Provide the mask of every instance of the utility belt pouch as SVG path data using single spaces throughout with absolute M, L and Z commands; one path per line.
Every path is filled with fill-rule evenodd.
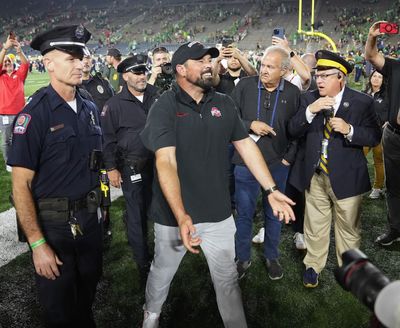
M 100 170 L 102 165 L 102 152 L 99 150 L 95 149 L 91 151 L 89 161 L 89 166 L 90 170 L 95 171 L 97 171 L 96 172 Z
M 102 199 L 101 190 L 98 188 L 96 188 L 88 193 L 86 197 L 87 209 L 89 211 L 87 212 L 92 214 L 97 212 L 98 207 L 100 207 L 101 203 L 101 197 Z
M 51 198 L 39 199 L 37 203 L 38 211 L 39 218 L 44 221 L 50 221 L 67 222 L 70 216 L 69 205 L 69 200 L 65 196 L 61 198 Z

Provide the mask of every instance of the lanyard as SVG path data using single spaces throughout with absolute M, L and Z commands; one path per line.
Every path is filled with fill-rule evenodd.
M 280 92 L 281 86 L 283 80 L 280 81 L 277 91 L 274 105 L 270 122 L 269 126 L 273 127 L 274 120 L 276 112 L 278 100 Z M 260 119 L 261 98 L 261 82 L 259 78 L 258 85 L 258 100 L 257 117 L 257 121 L 261 120 Z

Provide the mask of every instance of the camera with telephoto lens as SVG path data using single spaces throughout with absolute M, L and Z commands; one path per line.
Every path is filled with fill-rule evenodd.
M 162 92 L 167 90 L 170 89 L 171 84 L 174 79 L 174 71 L 173 71 L 171 63 L 167 63 L 160 65 L 161 71 L 160 75 L 159 73 L 155 82 L 155 86 L 161 89 L 163 91 Z
M 357 249 L 351 249 L 342 254 L 343 265 L 335 269 L 334 274 L 337 281 L 345 291 L 349 291 L 363 304 L 373 311 L 380 323 L 384 325 L 383 327 L 391 328 L 400 327 L 400 281 L 391 282 L 377 267 L 373 265 L 364 253 Z

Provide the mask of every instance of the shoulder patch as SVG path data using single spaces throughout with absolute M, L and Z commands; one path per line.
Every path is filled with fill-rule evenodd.
M 13 132 L 15 134 L 25 134 L 28 126 L 31 120 L 31 115 L 24 113 L 19 115 L 15 123 L 14 129 Z

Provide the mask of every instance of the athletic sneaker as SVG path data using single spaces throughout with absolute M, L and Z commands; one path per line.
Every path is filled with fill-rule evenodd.
M 319 275 L 313 268 L 309 268 L 304 272 L 303 279 L 303 285 L 308 288 L 314 288 L 318 286 L 319 280 L 318 282 Z
M 250 260 L 248 261 L 241 261 L 237 260 L 236 263 L 238 274 L 238 278 L 239 280 L 243 278 L 245 275 L 247 270 L 251 265 L 252 262 Z
M 298 250 L 306 250 L 306 244 L 304 238 L 304 234 L 297 232 L 293 237 L 295 245 Z
M 160 314 L 154 313 L 148 311 L 144 311 L 144 318 L 142 328 L 158 328 L 159 326 L 159 320 Z
M 253 237 L 252 242 L 255 243 L 262 243 L 264 242 L 265 230 L 264 228 L 261 228 L 255 236 Z
M 377 238 L 375 241 L 377 243 L 384 246 L 389 246 L 393 244 L 393 242 L 400 241 L 400 233 L 392 230 L 390 230 L 390 231 L 383 234 L 378 237 Z
M 272 260 L 266 259 L 266 265 L 268 273 L 269 278 L 272 280 L 278 280 L 283 278 L 283 270 L 278 260 L 276 259 Z
M 383 193 L 382 189 L 372 189 L 372 190 L 369 196 L 367 196 L 371 199 L 379 199 Z

